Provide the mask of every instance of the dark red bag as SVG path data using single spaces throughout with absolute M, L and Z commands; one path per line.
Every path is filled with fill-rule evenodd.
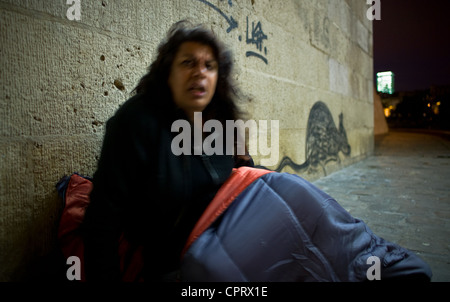
M 61 250 L 66 259 L 72 256 L 76 256 L 80 259 L 81 267 L 81 281 L 85 281 L 84 262 L 84 246 L 83 239 L 80 228 L 84 218 L 85 211 L 90 201 L 89 196 L 93 185 L 89 178 L 83 177 L 78 174 L 74 173 L 67 179 L 60 181 L 58 190 L 63 193 L 64 207 L 60 220 L 58 230 L 58 238 Z M 126 239 L 122 234 L 119 240 L 119 253 L 122 276 L 122 280 L 127 282 L 142 281 L 141 274 L 143 266 L 142 247 L 132 248 Z

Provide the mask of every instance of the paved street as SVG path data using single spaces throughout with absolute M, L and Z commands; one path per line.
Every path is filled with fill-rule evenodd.
M 389 134 L 375 137 L 375 148 L 373 156 L 318 180 L 313 183 L 333 197 L 347 210 L 355 217 L 362 219 L 377 235 L 411 250 L 420 256 L 430 265 L 433 272 L 432 282 L 450 281 L 450 133 L 422 132 L 390 130 Z

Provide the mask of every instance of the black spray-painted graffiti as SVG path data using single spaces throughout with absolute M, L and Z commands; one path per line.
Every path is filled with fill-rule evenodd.
M 318 167 L 321 167 L 326 176 L 325 165 L 331 161 L 340 161 L 339 152 L 347 156 L 351 154 L 351 148 L 348 142 L 346 132 L 343 125 L 343 114 L 339 114 L 339 128 L 336 127 L 332 116 L 328 108 L 325 103 L 319 101 L 314 104 L 309 115 L 307 127 L 306 146 L 306 161 L 302 164 L 296 164 L 289 156 L 284 156 L 275 171 L 280 172 L 284 167 L 289 166 L 297 172 L 302 172 L 307 170 L 310 172 L 316 172 Z
M 226 31 L 228 33 L 235 28 L 239 27 L 238 26 L 238 22 L 235 20 L 234 20 L 232 16 L 229 17 L 216 6 L 213 4 L 205 0 L 197 0 L 207 5 L 213 9 L 217 12 L 226 20 L 229 25 L 229 26 Z M 232 4 L 231 0 L 229 0 L 228 3 L 231 8 Z
M 249 44 L 255 44 L 257 48 L 261 53 L 262 49 L 262 44 L 264 39 L 267 39 L 267 37 L 262 30 L 262 27 L 260 22 L 259 21 L 255 27 L 254 22 L 252 22 L 252 27 L 250 39 L 249 36 L 248 15 L 247 18 L 247 22 L 246 39 L 246 43 Z M 247 57 L 252 56 L 254 56 L 261 59 L 267 64 L 269 63 L 268 62 L 266 58 L 262 55 L 253 51 L 247 51 L 246 54 Z M 266 56 L 267 52 L 267 48 L 265 47 L 264 47 L 264 53 Z
M 268 61 L 266 57 L 267 53 L 267 48 L 263 46 L 263 41 L 268 39 L 267 35 L 263 31 L 261 22 L 258 21 L 255 26 L 255 22 L 252 22 L 250 30 L 249 27 L 249 20 L 247 15 L 246 22 L 247 20 L 246 33 L 246 37 L 245 41 L 247 45 L 255 45 L 258 52 L 254 51 L 246 51 L 246 57 L 255 57 L 262 60 L 266 64 L 268 64 Z M 207 5 L 222 16 L 228 24 L 227 33 L 230 33 L 233 29 L 238 28 L 239 24 L 233 17 L 226 14 L 220 9 L 215 5 L 208 1 L 204 0 L 196 0 Z M 233 5 L 232 0 L 227 0 L 228 4 L 231 8 Z M 242 42 L 242 37 L 240 34 L 238 38 Z

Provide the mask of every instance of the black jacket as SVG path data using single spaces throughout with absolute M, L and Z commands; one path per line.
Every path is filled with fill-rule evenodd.
M 106 124 L 106 131 L 98 166 L 93 178 L 93 189 L 90 196 L 90 204 L 86 211 L 83 227 L 85 246 L 85 266 L 87 280 L 120 280 L 118 249 L 118 238 L 123 231 L 131 243 L 144 246 L 144 279 L 149 280 L 159 280 L 162 275 L 178 268 L 181 251 L 190 232 L 198 219 L 221 185 L 230 175 L 233 167 L 244 165 L 252 165 L 252 161 L 237 163 L 234 157 L 230 155 L 194 156 L 183 155 L 175 156 L 171 149 L 171 142 L 177 133 L 171 133 L 171 126 L 174 120 L 187 118 L 181 110 L 174 110 L 169 112 L 158 109 L 144 96 L 136 95 L 127 101 Z

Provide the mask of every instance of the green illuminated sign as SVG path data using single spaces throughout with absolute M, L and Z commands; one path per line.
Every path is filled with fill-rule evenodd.
M 393 94 L 394 92 L 394 73 L 390 71 L 386 71 L 388 72 L 381 72 L 377 73 L 377 91 L 380 92 L 389 94 Z

